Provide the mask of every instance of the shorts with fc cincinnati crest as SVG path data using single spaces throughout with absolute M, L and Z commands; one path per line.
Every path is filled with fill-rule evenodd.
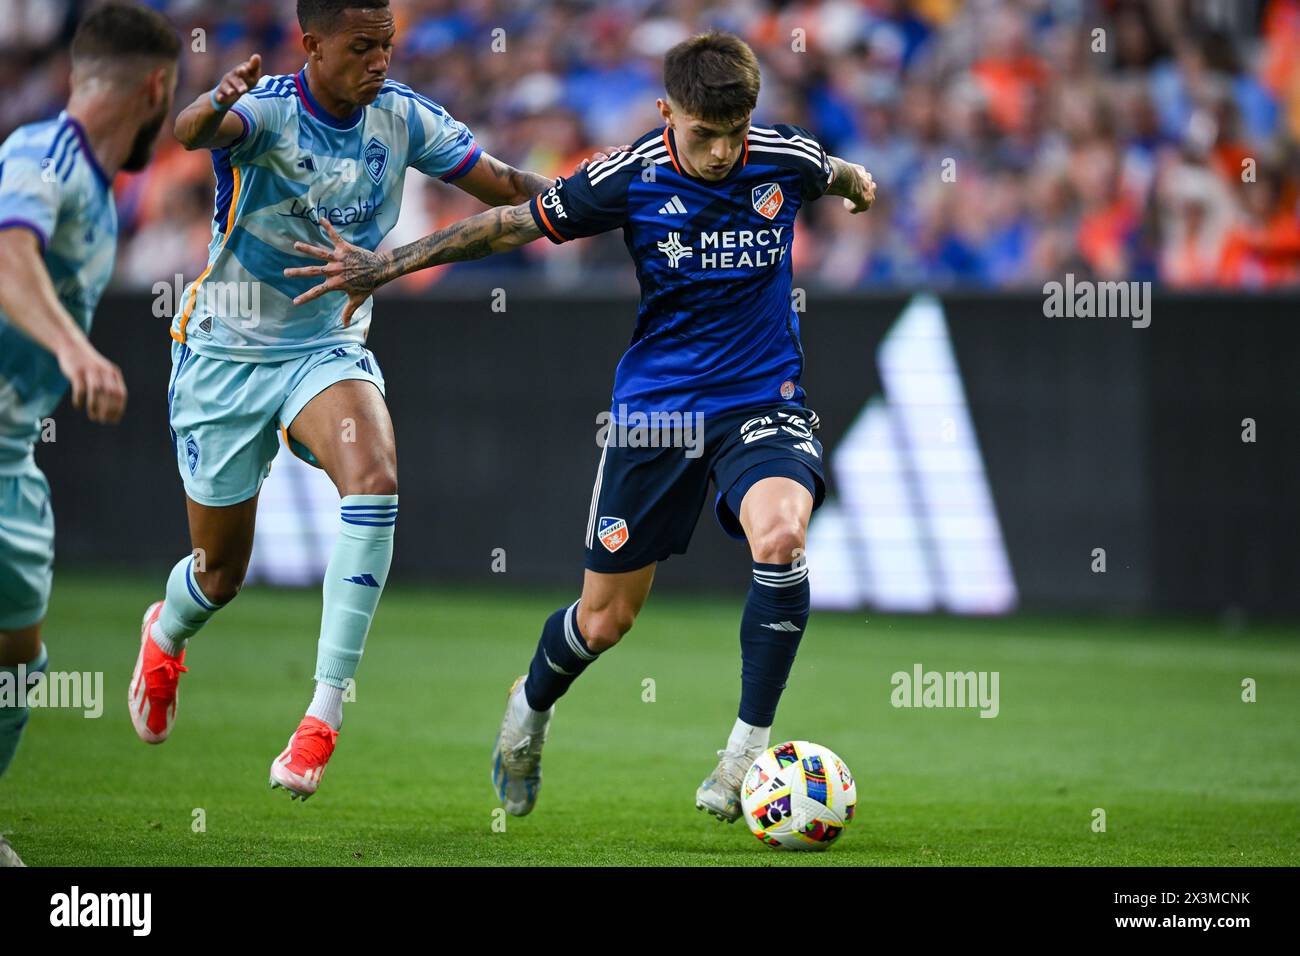
M 715 488 L 714 509 L 718 522 L 729 536 L 744 540 L 737 511 L 747 489 L 765 477 L 788 477 L 807 487 L 817 508 L 826 496 L 821 445 L 814 433 L 821 425 L 815 412 L 796 404 L 743 409 L 692 421 L 690 414 L 670 432 L 666 427 L 642 427 L 648 416 L 637 420 L 625 413 L 608 425 L 589 510 L 585 547 L 587 569 L 602 573 L 629 572 L 686 551 L 712 482 Z

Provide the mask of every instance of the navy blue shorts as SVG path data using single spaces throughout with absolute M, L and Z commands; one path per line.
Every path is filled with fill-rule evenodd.
M 710 480 L 715 487 L 714 510 L 722 529 L 731 537 L 744 540 L 738 516 L 741 499 L 753 484 L 765 477 L 787 477 L 802 483 L 812 495 L 816 509 L 825 497 L 821 444 L 813 434 L 820 424 L 815 412 L 795 404 L 747 409 L 703 421 L 702 435 L 678 428 L 670 442 L 666 430 L 609 427 L 592 495 L 585 541 L 587 569 L 603 573 L 628 572 L 685 552 L 708 494 Z

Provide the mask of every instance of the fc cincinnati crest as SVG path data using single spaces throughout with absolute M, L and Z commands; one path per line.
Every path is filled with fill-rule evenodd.
M 783 204 L 783 194 L 779 185 L 774 182 L 753 187 L 752 192 L 752 204 L 754 209 L 768 220 L 773 220 L 782 208 Z
M 387 167 L 389 152 L 388 147 L 374 137 L 371 137 L 365 147 L 363 156 L 366 169 L 373 182 L 379 184 Z
M 616 552 L 627 542 L 629 535 L 627 523 L 624 519 L 620 518 L 601 516 L 598 523 L 597 535 L 602 545 L 611 553 Z
M 187 437 L 185 445 L 187 463 L 192 476 L 194 475 L 199 461 L 199 445 L 192 435 Z

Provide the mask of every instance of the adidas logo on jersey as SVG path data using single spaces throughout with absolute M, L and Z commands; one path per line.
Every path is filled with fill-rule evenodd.
M 797 450 L 810 454 L 812 457 L 816 458 L 820 457 L 812 443 L 808 441 L 797 442 L 793 447 Z
M 680 199 L 675 193 L 669 201 L 658 209 L 658 214 L 663 215 L 685 215 L 688 211 Z
M 308 155 L 298 161 L 296 165 L 298 169 L 310 172 L 315 172 L 316 168 L 312 157 Z

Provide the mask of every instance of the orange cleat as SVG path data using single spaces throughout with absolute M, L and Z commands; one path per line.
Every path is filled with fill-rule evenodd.
M 131 720 L 139 737 L 149 744 L 161 744 L 169 735 L 176 715 L 179 675 L 188 670 L 183 664 L 185 653 L 172 657 L 160 649 L 150 636 L 151 627 L 158 618 L 163 602 L 158 601 L 148 607 L 142 622 L 140 649 L 129 689 L 129 704 Z
M 301 722 L 283 751 L 273 762 L 270 773 L 271 788 L 283 788 L 290 791 L 291 799 L 306 799 L 316 792 L 329 759 L 334 750 L 338 732 L 318 718 L 307 716 Z

